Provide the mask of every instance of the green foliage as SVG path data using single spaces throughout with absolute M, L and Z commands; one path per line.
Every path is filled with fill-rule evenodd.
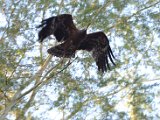
M 139 0 L 134 1 L 128 0 L 101 1 L 99 0 L 87 0 L 83 1 L 77 0 L 64 0 L 60 1 L 56 0 L 43 0 L 11 1 L 4 0 L 0 1 L 1 11 L 6 22 L 2 28 L 0 25 L 0 99 L 0 115 L 10 115 L 16 118 L 16 120 L 27 119 L 35 119 L 39 120 L 43 119 L 50 120 L 57 111 L 62 114 L 56 118 L 58 119 L 69 119 L 73 120 L 84 119 L 98 120 L 103 119 L 127 119 L 136 120 L 146 119 L 146 120 L 159 118 L 159 102 L 160 58 L 159 36 L 160 36 L 159 7 L 160 3 L 158 0 L 149 0 L 145 1 Z M 78 58 L 70 60 L 71 63 L 68 67 L 69 60 L 67 59 L 52 58 L 47 67 L 40 75 L 36 73 L 47 56 L 47 49 L 51 47 L 53 39 L 44 41 L 42 51 L 37 40 L 37 35 L 38 29 L 34 28 L 41 22 L 42 19 L 62 13 L 69 13 L 73 15 L 74 22 L 79 29 L 83 29 L 90 25 L 87 32 L 104 31 L 109 39 L 111 47 L 116 57 L 116 66 L 111 66 L 111 70 L 109 70 L 104 74 L 98 73 L 94 61 L 91 57 L 90 53 L 82 52 L 78 52 Z M 40 83 L 32 89 L 31 89 L 34 84 Z M 29 93 L 24 94 L 24 92 L 30 89 Z M 52 116 L 48 115 L 52 112 Z M 6 119 L 10 119 L 5 116 Z

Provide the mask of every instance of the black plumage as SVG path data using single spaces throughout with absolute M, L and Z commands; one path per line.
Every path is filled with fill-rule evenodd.
M 48 48 L 48 53 L 58 57 L 65 57 L 67 58 L 74 57 L 77 50 L 85 50 L 91 52 L 92 52 L 92 56 L 96 62 L 99 71 L 104 72 L 108 70 L 106 69 L 110 69 L 109 61 L 115 65 L 114 61 L 115 57 L 114 57 L 113 53 L 109 44 L 109 41 L 107 37 L 104 33 L 105 32 L 97 32 L 88 34 L 87 35 L 86 30 L 81 30 L 77 29 L 73 22 L 72 16 L 68 14 L 64 14 L 56 16 L 43 20 L 41 25 L 37 27 L 42 27 L 42 29 L 39 33 L 39 41 L 41 42 L 47 37 L 52 34 L 54 35 L 57 41 L 62 42 L 62 43 L 49 49 Z

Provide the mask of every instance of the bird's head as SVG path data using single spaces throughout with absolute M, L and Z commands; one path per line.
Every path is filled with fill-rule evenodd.
M 81 38 L 85 38 L 87 34 L 87 30 L 85 29 L 83 29 L 79 31 L 81 33 L 79 34 Z
M 83 29 L 80 31 L 84 34 L 87 34 L 87 29 Z

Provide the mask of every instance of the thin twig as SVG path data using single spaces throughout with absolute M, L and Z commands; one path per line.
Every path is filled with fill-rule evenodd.
M 17 100 L 21 99 L 22 97 L 28 94 L 33 90 L 37 88 L 37 87 L 41 85 L 42 88 L 42 85 L 40 84 L 45 83 L 49 81 L 49 80 L 53 79 L 53 75 L 49 76 L 51 77 L 47 77 L 47 79 L 43 81 L 43 80 L 38 82 L 37 84 L 24 93 L 22 94 L 18 97 L 17 96 Z M 54 75 L 58 75 L 59 74 L 63 71 L 77 59 L 77 57 L 71 62 L 67 63 L 67 65 L 61 70 L 54 74 Z M 44 85 L 45 84 L 43 84 L 43 85 Z
M 95 24 L 94 23 L 96 19 L 95 19 L 102 10 L 108 6 L 110 6 L 108 5 L 112 2 L 110 1 L 104 5 L 97 10 L 96 11 L 93 18 L 92 17 L 92 21 L 87 25 L 87 30 L 91 24 Z
M 59 15 L 63 6 L 64 2 L 64 0 L 61 0 L 60 5 L 59 3 L 58 15 Z
M 157 2 L 153 4 L 148 6 L 136 11 L 136 12 L 131 15 L 127 17 L 126 16 L 126 21 L 139 14 L 141 13 L 139 12 L 141 12 L 156 5 L 159 3 L 160 3 L 160 1 Z M 116 23 L 116 24 L 113 25 L 108 28 L 108 30 L 109 30 L 120 24 L 124 22 L 124 20 L 123 19 L 119 19 Z

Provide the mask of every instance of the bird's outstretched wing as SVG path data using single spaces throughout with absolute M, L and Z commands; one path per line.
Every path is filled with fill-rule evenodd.
M 104 72 L 108 70 L 106 69 L 110 69 L 109 60 L 115 65 L 114 61 L 112 60 L 115 59 L 115 58 L 111 49 L 110 44 L 109 46 L 109 41 L 106 35 L 102 32 L 95 32 L 97 33 L 92 33 L 87 35 L 85 39 L 83 40 L 78 49 L 79 50 L 84 50 L 91 51 L 92 53 L 92 55 L 95 60 L 98 67 L 98 70 Z
M 72 15 L 68 14 L 62 14 L 60 15 L 51 17 L 47 19 L 43 20 L 42 19 L 41 25 L 37 26 L 37 28 L 43 28 L 39 31 L 38 35 L 39 39 L 38 37 L 39 42 L 43 42 L 44 39 L 51 35 L 54 35 L 57 41 L 63 41 L 67 40 L 67 39 L 70 35 L 72 33 L 71 31 L 77 30 L 76 26 L 74 25 Z
M 94 33 L 88 34 L 85 36 L 86 37 L 80 40 L 79 38 L 80 42 L 81 40 L 80 44 L 75 47 L 75 45 L 67 41 L 61 44 L 56 46 L 49 49 L 48 48 L 48 53 L 58 57 L 63 57 L 67 58 L 74 57 L 76 50 L 84 50 L 92 52 L 92 55 L 96 62 L 99 71 L 104 72 L 108 70 L 106 69 L 110 69 L 109 61 L 110 61 L 115 65 L 114 61 L 115 57 L 114 57 L 113 53 L 109 44 L 109 41 L 106 35 L 102 32 L 98 32 Z

